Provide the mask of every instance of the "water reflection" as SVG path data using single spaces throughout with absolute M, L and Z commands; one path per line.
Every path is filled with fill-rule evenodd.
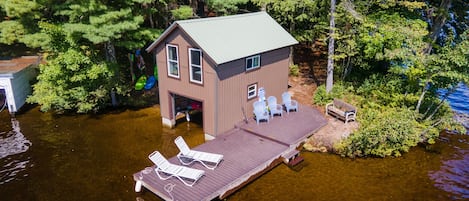
M 174 129 L 162 128 L 159 107 L 152 107 L 138 110 L 125 110 L 112 113 L 96 115 L 66 115 L 56 116 L 49 113 L 41 113 L 38 108 L 31 109 L 11 120 L 7 113 L 0 114 L 0 136 L 2 151 L 0 162 L 0 200 L 5 201 L 30 200 L 45 200 L 49 201 L 62 200 L 72 201 L 93 200 L 117 200 L 160 201 L 159 197 L 147 190 L 140 193 L 134 193 L 135 182 L 131 175 L 153 164 L 146 156 L 157 149 L 167 157 L 175 156 L 178 152 L 173 139 L 182 135 L 191 148 L 204 142 L 204 133 L 200 124 L 196 124 L 196 116 L 191 116 L 191 122 L 182 121 Z M 342 158 L 336 155 L 305 152 L 301 154 L 306 158 L 301 169 L 295 171 L 284 165 L 280 165 L 226 199 L 229 200 L 344 200 L 438 200 L 467 199 L 468 187 L 469 136 L 444 134 L 445 139 L 437 142 L 433 151 L 421 146 L 413 149 L 402 157 L 379 159 L 372 158 L 354 159 Z
M 453 199 L 468 199 L 469 197 L 469 151 L 466 147 L 469 145 L 469 141 L 464 138 L 452 141 L 447 139 L 451 143 L 449 143 L 456 151 L 452 156 L 448 157 L 449 159 L 443 161 L 441 166 L 438 171 L 432 171 L 428 174 L 434 182 L 437 187 L 449 193 L 453 194 Z
M 0 185 L 7 183 L 15 179 L 15 178 L 26 177 L 28 174 L 21 174 L 28 166 L 30 162 L 30 157 L 23 158 L 19 154 L 26 152 L 32 144 L 21 132 L 19 122 L 15 118 L 11 118 L 12 130 L 7 132 L 0 132 L 0 163 L 1 167 L 0 174 Z

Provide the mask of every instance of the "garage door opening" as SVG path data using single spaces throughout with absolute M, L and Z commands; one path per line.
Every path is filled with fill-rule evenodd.
M 192 99 L 182 96 L 176 94 L 172 94 L 173 99 L 173 103 L 175 114 L 176 124 L 183 122 L 192 122 L 197 124 L 201 126 L 203 126 L 203 110 L 202 105 L 204 104 L 200 101 Z
M 3 111 L 8 109 L 7 106 L 6 92 L 4 88 L 0 88 L 0 112 L 4 112 Z

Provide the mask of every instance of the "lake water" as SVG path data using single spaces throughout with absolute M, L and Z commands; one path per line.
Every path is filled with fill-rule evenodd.
M 174 129 L 162 128 L 158 106 L 135 110 L 123 110 L 101 115 L 65 115 L 59 116 L 39 112 L 38 108 L 32 108 L 12 120 L 6 112 L 0 113 L 0 193 L 2 201 L 22 201 L 31 200 L 46 201 L 65 200 L 69 201 L 96 200 L 125 200 L 152 201 L 160 199 L 147 190 L 135 194 L 132 174 L 152 165 L 146 156 L 156 149 L 168 157 L 176 156 L 178 150 L 172 141 L 178 136 L 182 135 L 191 147 L 204 142 L 203 131 L 197 123 L 182 122 Z M 232 195 L 226 200 L 465 200 L 469 199 L 469 136 L 443 134 L 435 145 L 415 148 L 401 157 L 380 159 L 371 158 L 359 159 L 344 158 L 331 154 L 303 152 L 305 161 L 294 170 L 282 164 L 272 170 Z
M 458 85 L 458 87 L 455 92 L 451 94 L 448 98 L 448 100 L 452 109 L 457 112 L 469 115 L 469 88 L 468 86 L 461 83 L 461 84 Z

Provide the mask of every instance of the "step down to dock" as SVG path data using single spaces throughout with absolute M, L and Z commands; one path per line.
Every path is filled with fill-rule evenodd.
M 283 156 L 283 159 L 284 163 L 292 167 L 298 164 L 304 160 L 304 158 L 300 156 L 300 152 L 297 150 L 295 149 L 287 153 Z

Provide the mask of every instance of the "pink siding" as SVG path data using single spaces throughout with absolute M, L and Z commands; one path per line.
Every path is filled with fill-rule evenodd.
M 174 115 L 172 111 L 171 93 L 186 97 L 203 102 L 203 112 L 204 132 L 209 134 L 215 136 L 233 128 L 235 124 L 244 118 L 242 108 L 244 108 L 247 118 L 252 118 L 252 102 L 257 99 L 247 100 L 247 86 L 254 83 L 266 89 L 266 96 L 275 95 L 280 102 L 281 98 L 281 93 L 287 90 L 288 84 L 289 47 L 282 48 L 261 54 L 261 68 L 247 72 L 245 70 L 245 58 L 237 60 L 214 67 L 213 63 L 209 56 L 202 52 L 203 58 L 202 69 L 203 67 L 203 84 L 190 83 L 188 48 L 198 48 L 196 44 L 183 32 L 177 28 L 166 37 L 164 42 L 161 42 L 155 49 L 157 56 L 157 60 L 159 80 L 159 87 L 161 114 L 162 118 L 174 119 Z M 166 58 L 166 44 L 170 44 L 178 46 L 178 50 L 180 74 L 180 78 L 176 79 L 168 76 Z
M 266 97 L 273 95 L 277 97 L 278 101 L 281 101 L 281 93 L 287 91 L 288 87 L 288 73 L 289 57 L 288 57 L 290 49 L 287 47 L 261 54 L 261 65 L 260 69 L 245 72 L 245 59 L 240 59 L 217 67 L 223 71 L 222 76 L 231 75 L 224 80 L 220 80 L 218 98 L 218 113 L 224 115 L 219 118 L 217 133 L 222 133 L 232 128 L 234 123 L 238 122 L 244 118 L 242 111 L 243 107 L 248 118 L 252 118 L 252 104 L 257 98 L 249 100 L 247 98 L 247 86 L 254 83 L 258 83 L 258 87 L 264 87 L 266 91 Z M 243 71 L 242 73 L 233 76 L 234 72 L 238 72 Z
M 208 58 L 202 52 L 203 85 L 190 82 L 189 69 L 189 63 L 188 48 L 198 48 L 195 43 L 194 43 L 188 38 L 179 29 L 175 29 L 173 33 L 166 38 L 165 43 L 162 43 L 156 47 L 157 60 L 159 80 L 159 90 L 160 98 L 161 116 L 168 119 L 173 119 L 174 113 L 173 115 L 170 92 L 192 99 L 203 102 L 203 113 L 204 131 L 210 134 L 214 134 L 214 123 L 213 121 L 215 112 L 213 107 L 214 103 L 213 92 L 215 89 L 215 85 L 216 75 Z M 178 46 L 178 50 L 180 74 L 180 78 L 178 79 L 168 76 L 166 58 L 166 44 L 170 44 Z

